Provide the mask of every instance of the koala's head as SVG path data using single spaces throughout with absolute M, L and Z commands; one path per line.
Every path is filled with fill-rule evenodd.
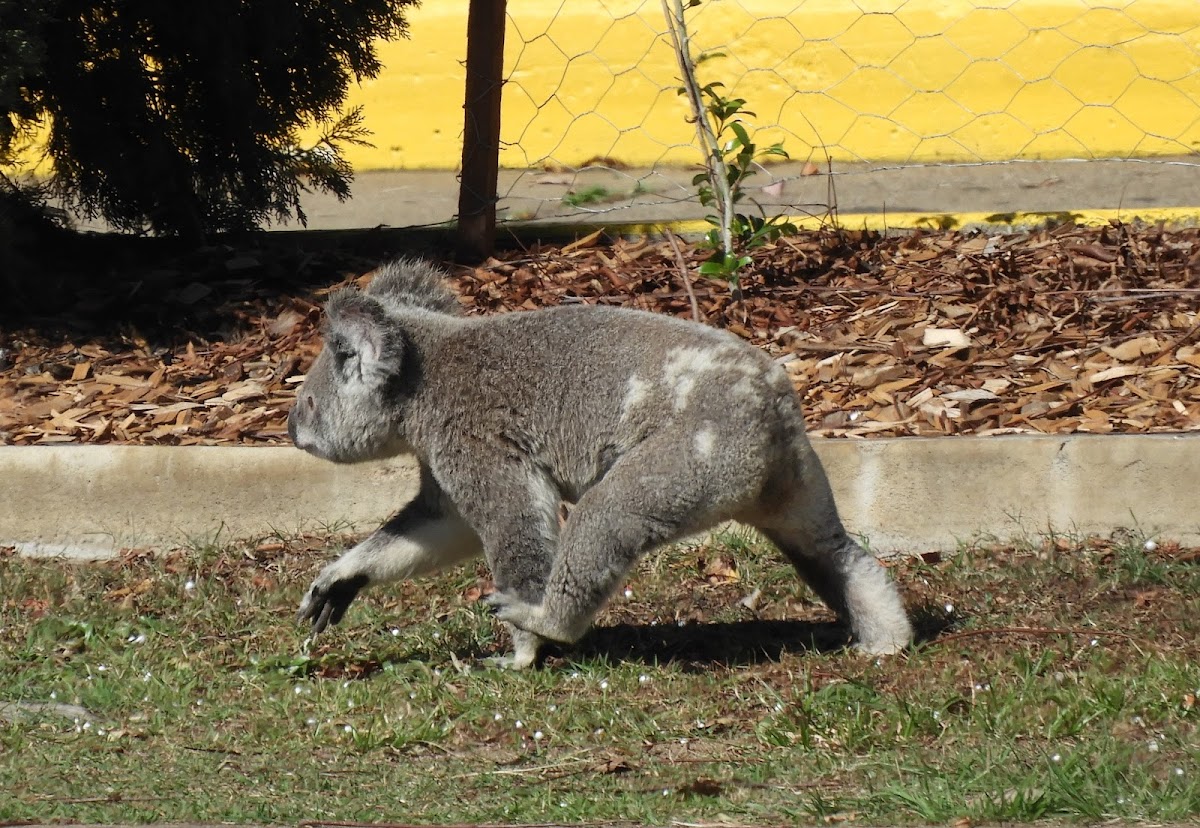
M 314 455 L 335 462 L 351 463 L 397 455 L 404 450 L 393 411 L 405 356 L 405 343 L 402 331 L 377 299 L 354 290 L 342 290 L 332 295 L 326 306 L 325 344 L 306 376 L 288 417 L 288 431 L 295 445 Z

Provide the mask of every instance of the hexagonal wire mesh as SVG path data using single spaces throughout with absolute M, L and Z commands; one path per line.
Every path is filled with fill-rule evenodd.
M 695 50 L 724 55 L 700 65 L 701 82 L 718 81 L 748 102 L 758 143 L 782 141 L 793 161 L 761 168 L 752 194 L 768 213 L 824 215 L 836 206 L 845 212 L 907 209 L 904 194 L 923 180 L 906 177 L 915 169 L 939 169 L 940 209 L 957 210 L 962 189 L 980 185 L 978 172 L 956 184 L 955 170 L 1050 159 L 1152 161 L 1168 179 L 1167 163 L 1200 171 L 1200 3 L 1186 0 L 707 0 L 687 12 Z M 661 0 L 510 0 L 501 142 L 500 219 L 566 219 L 603 213 L 605 220 L 651 221 L 701 215 L 691 179 L 701 161 L 666 30 Z M 1022 186 L 1032 191 L 1056 185 L 1033 168 Z M 1091 174 L 1104 187 L 1108 170 L 1097 167 Z M 1029 198 L 1034 209 L 1046 199 Z

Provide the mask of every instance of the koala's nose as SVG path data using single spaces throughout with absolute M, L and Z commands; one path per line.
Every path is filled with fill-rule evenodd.
M 293 443 L 298 445 L 296 429 L 295 414 L 294 409 L 289 415 L 287 419 L 287 428 L 288 434 Z

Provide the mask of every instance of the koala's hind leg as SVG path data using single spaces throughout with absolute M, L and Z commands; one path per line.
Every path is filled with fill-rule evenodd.
M 481 546 L 478 536 L 459 514 L 428 471 L 422 466 L 420 491 L 413 500 L 375 532 L 322 570 L 303 599 L 297 618 L 298 622 L 311 621 L 313 634 L 319 633 L 331 624 L 337 624 L 358 592 L 367 586 L 431 572 L 480 554 Z
M 883 566 L 848 535 L 838 515 L 826 476 L 814 452 L 805 440 L 797 448 L 798 469 L 791 491 L 777 501 L 766 515 L 745 518 L 762 531 L 788 558 L 801 576 L 827 605 L 848 623 L 858 648 L 871 654 L 892 654 L 900 651 L 912 642 L 912 629 L 898 592 Z
M 586 492 L 575 505 L 561 531 L 556 556 L 540 602 L 499 591 L 489 599 L 498 618 L 550 640 L 573 644 L 587 631 L 593 619 L 641 554 L 730 516 L 735 505 L 752 497 L 752 484 L 723 476 L 717 484 L 710 470 L 678 451 L 679 439 L 666 438 L 645 443 L 619 461 L 602 480 Z

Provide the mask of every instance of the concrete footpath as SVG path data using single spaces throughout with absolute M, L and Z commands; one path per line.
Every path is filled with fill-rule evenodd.
M 952 551 L 962 542 L 982 537 L 1029 539 L 1051 532 L 1105 536 L 1122 527 L 1189 545 L 1200 544 L 1200 512 L 1195 481 L 1200 462 L 1200 434 L 912 438 L 864 440 L 814 439 L 848 527 L 881 553 Z M 120 548 L 209 541 L 350 524 L 359 530 L 371 530 L 415 492 L 416 470 L 411 458 L 345 467 L 323 462 L 292 448 L 206 447 L 56 446 L 3 448 L 0 458 L 0 546 L 16 545 L 22 553 L 98 559 L 113 556 Z
M 775 164 L 752 178 L 747 193 L 768 215 L 786 214 L 809 226 L 827 220 L 827 205 L 837 205 L 839 224 L 850 229 L 989 225 L 1001 230 L 1059 219 L 1095 223 L 1114 219 L 1191 224 L 1200 220 L 1200 156 L 1172 159 L 1018 161 L 1003 163 L 872 166 L 836 165 L 833 175 L 806 175 L 803 163 Z M 681 233 L 702 234 L 707 210 L 697 202 L 692 167 L 662 167 L 655 169 L 592 168 L 576 172 L 500 170 L 498 216 L 522 240 L 546 235 L 547 225 L 564 226 L 569 237 L 571 226 L 671 226 Z M 379 227 L 405 228 L 445 226 L 456 216 L 459 184 L 454 170 L 393 170 L 356 174 L 350 199 L 342 203 L 328 193 L 306 192 L 300 200 L 311 230 L 350 230 Z M 101 220 L 73 219 L 80 230 L 110 230 Z M 297 225 L 282 225 L 277 230 L 298 230 Z M 590 192 L 595 200 L 580 198 Z

